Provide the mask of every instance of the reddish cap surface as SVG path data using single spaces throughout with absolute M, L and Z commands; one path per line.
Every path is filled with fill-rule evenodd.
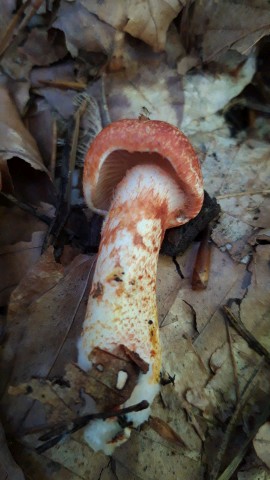
M 186 197 L 184 213 L 186 220 L 182 221 L 176 219 L 175 226 L 195 217 L 201 209 L 204 194 L 201 170 L 197 156 L 192 146 L 183 133 L 174 126 L 166 122 L 146 119 L 125 119 L 111 123 L 101 131 L 94 140 L 86 155 L 84 168 L 83 185 L 85 200 L 91 209 L 100 213 L 105 213 L 109 207 L 114 188 L 124 176 L 127 169 L 139 163 L 157 163 L 175 176 Z

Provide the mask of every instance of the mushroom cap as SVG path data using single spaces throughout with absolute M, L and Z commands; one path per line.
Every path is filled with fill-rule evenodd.
M 175 225 L 169 226 L 177 226 L 187 222 L 198 214 L 202 206 L 204 194 L 202 176 L 199 161 L 195 151 L 186 136 L 176 127 L 164 121 L 141 119 L 123 119 L 112 123 L 103 129 L 96 137 L 87 152 L 85 160 L 83 178 L 83 189 L 86 202 L 92 210 L 105 215 L 109 209 L 114 190 L 125 175 L 127 170 L 138 164 L 154 163 L 162 167 L 174 177 L 185 195 L 185 201 L 175 218 Z

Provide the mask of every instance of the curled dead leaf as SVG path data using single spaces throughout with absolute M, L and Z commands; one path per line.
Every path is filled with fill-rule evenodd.
M 253 445 L 258 456 L 269 469 L 270 469 L 270 422 L 266 422 L 265 424 L 261 426 L 256 435 L 253 441 Z
M 148 421 L 149 426 L 164 439 L 177 445 L 183 447 L 187 447 L 186 443 L 184 441 L 181 437 L 170 425 L 160 418 L 151 415 Z
M 23 124 L 21 120 L 18 112 L 6 89 L 6 88 L 0 86 L 0 102 L 1 106 L 0 115 L 0 136 L 1 154 L 2 162 L 10 159 L 16 157 L 23 160 L 31 165 L 34 169 L 43 171 L 48 173 L 40 155 L 35 141 Z

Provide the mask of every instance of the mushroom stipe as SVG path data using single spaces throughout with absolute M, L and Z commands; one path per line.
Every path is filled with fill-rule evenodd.
M 126 424 L 122 425 L 117 416 L 106 420 L 96 419 L 85 428 L 84 439 L 96 451 L 100 450 L 109 455 L 120 445 L 128 439 L 131 433 L 130 424 L 137 427 L 149 418 L 151 404 L 160 389 L 160 377 L 161 357 L 156 300 L 156 278 L 158 254 L 166 229 L 182 225 L 197 215 L 202 207 L 204 195 L 201 171 L 197 155 L 187 138 L 175 127 L 165 122 L 143 119 L 126 119 L 114 122 L 102 130 L 94 140 L 86 155 L 84 169 L 83 185 L 85 200 L 91 209 L 106 216 L 103 226 L 95 271 L 81 337 L 78 347 L 78 365 L 87 372 L 99 365 L 98 375 L 103 375 L 101 352 L 107 352 L 118 359 L 122 350 L 137 371 L 132 385 L 121 370 L 114 380 L 115 388 L 120 385 L 128 394 L 128 399 L 113 409 L 127 408 L 144 400 L 148 402 L 149 408 L 137 412 L 132 411 L 126 415 Z

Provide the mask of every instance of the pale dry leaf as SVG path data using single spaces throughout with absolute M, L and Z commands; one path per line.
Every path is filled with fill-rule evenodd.
M 0 25 L 0 31 L 2 36 L 3 32 L 3 31 L 7 24 L 10 20 L 12 18 L 12 14 L 14 11 L 16 7 L 16 0 L 7 0 L 3 3 L 2 7 Z
M 175 17 L 179 14 L 183 7 L 185 2 L 179 2 L 175 0 L 166 1 L 162 0 L 157 1 L 153 0 L 144 0 L 125 2 L 125 0 L 116 0 L 114 3 L 114 9 L 112 9 L 110 1 L 106 0 L 101 3 L 94 3 L 89 0 L 81 0 L 81 2 L 87 9 L 101 20 L 117 29 L 125 32 L 143 41 L 150 46 L 156 51 L 161 51 L 165 49 L 166 35 L 169 26 Z
M 270 469 L 270 422 L 266 422 L 265 424 L 261 426 L 256 435 L 253 441 L 253 445 L 258 456 L 269 469 Z
M 258 232 L 256 232 L 250 240 L 250 244 L 253 245 L 255 245 L 261 241 L 266 241 L 264 242 L 270 243 L 270 228 L 264 228 L 266 229 L 262 229 Z
M 237 480 L 270 480 L 270 474 L 269 470 L 265 467 L 265 468 L 261 466 L 250 467 L 248 465 L 246 470 L 241 469 L 237 474 Z
M 265 4 L 261 6 L 254 5 L 254 2 L 232 2 L 227 0 L 222 2 L 208 2 L 204 0 L 196 3 L 191 24 L 191 29 L 194 35 L 198 35 L 203 34 L 203 40 L 202 44 L 203 50 L 203 60 L 207 62 L 216 58 L 227 50 L 232 49 L 236 50 L 244 55 L 248 54 L 254 45 L 264 36 L 269 34 L 270 30 L 270 14 L 269 10 Z
M 182 447 L 186 446 L 184 441 L 178 433 L 166 422 L 160 418 L 151 415 L 148 421 L 149 426 L 161 437 L 169 442 L 171 442 Z
M 108 457 L 107 457 L 101 453 L 93 452 L 83 441 L 72 438 L 68 438 L 63 444 L 58 444 L 53 448 L 45 452 L 44 456 L 56 463 L 56 464 L 65 468 L 75 476 L 81 479 L 98 479 L 102 475 L 102 471 L 108 464 Z M 112 475 L 110 480 L 114 480 L 114 476 Z M 66 478 L 63 475 L 63 480 Z
M 220 247 L 224 251 L 228 251 L 232 258 L 243 263 L 248 263 L 250 255 L 252 251 L 251 247 L 248 242 L 252 235 L 254 230 L 252 226 L 233 216 L 225 213 L 221 213 L 219 220 L 213 231 L 211 236 L 216 245 Z
M 14 157 L 18 157 L 31 165 L 35 169 L 47 172 L 47 170 L 43 163 L 36 145 L 35 141 L 23 124 L 15 107 L 6 89 L 0 86 L 0 100 L 1 104 L 0 125 L 0 132 L 1 154 L 3 160 L 8 160 Z
M 82 2 L 77 0 L 74 2 L 61 1 L 60 8 L 57 13 L 57 18 L 53 25 L 65 33 L 67 47 L 72 56 L 76 57 L 79 51 L 83 50 L 87 52 L 102 52 L 108 54 L 112 52 L 114 40 L 115 32 L 114 28 L 100 19 L 83 6 Z
M 179 126 L 182 120 L 184 99 L 181 84 L 181 80 L 176 70 L 169 68 L 163 60 L 154 57 L 146 63 L 143 57 L 141 65 L 136 65 L 136 60 L 132 61 L 133 68 L 127 70 L 127 72 L 121 72 L 113 74 L 108 74 L 105 78 L 105 88 L 110 116 L 112 120 L 117 120 L 124 117 L 131 118 L 139 116 L 142 107 L 146 107 L 151 114 L 151 117 L 161 121 L 165 119 L 171 123 Z
M 52 282 L 52 287 L 48 287 L 47 283 L 43 278 L 43 265 L 41 265 L 40 290 L 38 295 L 37 290 L 34 291 L 33 300 L 25 310 L 20 311 L 16 305 L 16 311 L 20 316 L 20 328 L 24 333 L 16 350 L 16 373 L 14 372 L 13 382 L 23 381 L 31 376 L 46 377 L 51 371 L 57 361 L 64 343 L 71 329 L 86 290 L 89 288 L 88 281 L 93 261 L 94 260 L 86 256 L 80 255 L 75 258 L 66 271 L 64 277 L 59 279 L 58 271 L 55 276 L 47 280 Z M 73 342 L 73 348 L 70 348 L 68 361 L 76 360 L 76 336 Z M 11 329 L 13 321 L 16 321 L 16 315 L 11 307 L 11 313 L 8 319 Z M 65 364 L 67 359 L 61 359 Z M 80 329 L 79 324 L 75 328 Z M 13 296 L 17 296 L 15 291 Z M 55 279 L 58 280 L 55 284 Z
M 112 120 L 117 120 L 124 117 L 137 117 L 142 107 L 146 107 L 151 113 L 151 118 L 165 120 L 177 126 L 189 137 L 197 132 L 204 132 L 215 131 L 225 125 L 224 118 L 218 113 L 232 98 L 239 94 L 252 78 L 255 70 L 255 60 L 252 56 L 242 65 L 237 74 L 223 73 L 216 75 L 209 72 L 188 74 L 183 77 L 178 73 L 176 68 L 168 66 L 164 54 L 158 55 L 148 51 L 142 46 L 135 48 L 129 45 L 124 52 L 125 57 L 123 62 L 126 67 L 125 71 L 108 74 L 105 78 L 105 88 L 108 106 Z
M 26 477 L 30 479 L 55 480 L 82 480 L 81 475 L 77 475 L 70 470 L 59 463 L 54 461 L 48 457 L 36 453 L 32 449 L 17 443 L 13 444 L 13 454 L 16 460 L 21 467 Z
M 239 143 L 234 139 L 230 139 L 217 133 L 213 136 L 195 135 L 194 142 L 207 150 L 202 169 L 205 181 L 205 188 L 212 195 L 216 195 L 222 209 L 222 213 L 212 233 L 212 238 L 216 244 L 238 261 L 247 261 L 252 249 L 248 243 L 252 238 L 256 228 L 269 226 L 269 217 L 267 213 L 270 207 L 268 198 L 263 191 L 268 188 L 270 179 L 269 156 L 269 147 L 266 143 L 251 140 Z
M 42 98 L 38 98 L 33 105 L 32 109 L 29 109 L 25 119 L 28 128 L 30 132 L 35 139 L 37 143 L 39 150 L 46 165 L 50 165 L 51 160 L 54 153 L 56 138 L 54 138 L 54 116 L 49 106 L 46 101 Z
M 10 315 L 16 315 L 23 311 L 30 305 L 37 300 L 46 292 L 52 289 L 63 277 L 65 273 L 65 269 L 60 263 L 56 263 L 55 261 L 52 247 L 50 247 L 39 259 L 35 266 L 28 271 L 27 275 L 23 278 L 18 286 L 14 291 L 11 297 L 9 305 L 9 311 Z
M 50 32 L 39 28 L 33 28 L 29 34 L 26 41 L 22 47 L 19 49 L 26 55 L 33 65 L 41 66 L 45 66 L 56 62 L 65 57 L 67 53 L 67 50 L 61 37 L 61 33 L 56 30 L 50 30 Z
M 71 264 L 64 268 L 54 261 L 52 251 L 48 251 L 40 260 L 32 271 L 23 279 L 23 284 L 15 290 L 10 306 L 7 322 L 7 341 L 4 346 L 2 357 L 3 366 L 1 378 L 1 390 L 5 389 L 7 383 L 14 385 L 27 381 L 34 376 L 46 378 L 49 374 L 53 376 L 63 375 L 65 364 L 77 359 L 77 350 L 76 346 L 82 326 L 87 301 L 90 278 L 92 273 L 93 258 L 82 255 L 75 257 Z M 28 398 L 12 399 L 6 394 L 2 401 L 10 429 L 14 431 L 24 418 L 28 427 L 37 426 L 43 417 L 42 410 Z
M 12 79 L 8 76 L 0 73 L 0 84 L 7 89 L 11 97 L 14 101 L 18 110 L 21 115 L 25 113 L 27 103 L 29 102 L 30 95 L 29 91 L 30 85 L 29 79 L 16 80 Z
M 38 260 L 40 256 L 45 234 L 44 230 L 33 232 L 33 233 L 29 241 L 19 241 L 13 244 L 0 247 L 0 270 L 6 274 L 0 276 L 0 305 L 2 306 L 7 305 L 11 293 L 27 272 Z
M 224 125 L 224 117 L 219 113 L 231 99 L 237 96 L 250 82 L 255 72 L 255 56 L 250 56 L 241 65 L 238 69 L 236 75 L 234 71 L 230 72 L 213 73 L 209 72 L 199 72 L 196 74 L 188 74 L 183 77 L 183 83 L 184 105 L 183 120 L 181 124 L 181 129 L 188 135 L 192 135 L 196 132 L 204 132 L 215 131 Z
M 250 268 L 252 272 L 251 284 L 249 286 L 247 294 L 241 303 L 240 310 L 240 318 L 248 330 L 256 337 L 258 341 L 262 343 L 268 351 L 270 351 L 269 330 L 270 306 L 270 276 L 269 272 L 270 250 L 270 244 L 258 245 Z
M 199 333 L 203 332 L 206 325 L 223 303 L 228 293 L 234 286 L 239 285 L 243 282 L 243 278 L 245 274 L 245 266 L 236 264 L 226 253 L 222 252 L 214 246 L 212 246 L 211 261 L 208 286 L 206 290 L 198 291 L 194 292 L 191 288 L 191 277 L 196 255 L 196 248 L 190 248 L 183 257 L 178 257 L 185 279 L 180 280 L 178 294 L 165 320 L 164 324 L 174 323 L 181 335 L 190 333 L 194 334 L 195 327 Z M 188 305 L 191 305 L 196 314 L 196 318 L 194 320 L 192 310 Z M 240 295 L 244 295 L 245 289 L 240 291 Z
M 119 479 L 129 478 L 129 474 L 134 475 L 137 479 L 151 480 L 158 478 L 165 478 L 169 480 L 175 479 L 179 472 L 185 472 L 185 479 L 202 480 L 203 476 L 204 468 L 198 458 L 191 458 L 187 455 L 184 455 L 182 447 L 175 447 L 167 441 L 163 440 L 153 432 L 153 435 L 149 435 L 149 430 L 146 432 L 138 432 L 134 431 L 132 441 L 126 443 L 117 449 L 113 457 L 116 463 L 116 473 L 118 473 L 118 468 L 121 466 L 126 473 L 126 476 L 122 475 Z M 129 460 L 127 463 L 127 457 Z

